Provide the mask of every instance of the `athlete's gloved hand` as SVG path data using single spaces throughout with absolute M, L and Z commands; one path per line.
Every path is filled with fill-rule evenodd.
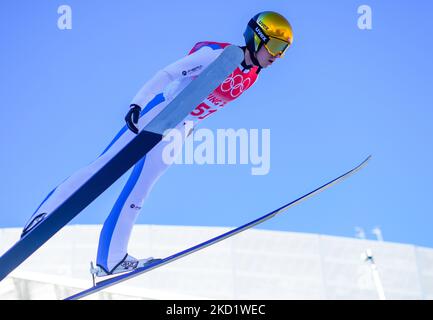
M 125 118 L 126 123 L 129 129 L 136 134 L 140 133 L 139 132 L 139 130 L 136 125 L 138 124 L 139 116 L 141 111 L 141 107 L 139 105 L 135 104 L 131 104 L 130 109 Z

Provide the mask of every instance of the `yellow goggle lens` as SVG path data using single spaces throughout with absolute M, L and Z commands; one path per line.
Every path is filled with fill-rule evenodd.
M 283 40 L 276 38 L 270 37 L 268 42 L 264 45 L 267 50 L 272 56 L 276 56 L 279 55 L 283 56 L 285 52 L 288 48 L 290 45 L 289 43 Z

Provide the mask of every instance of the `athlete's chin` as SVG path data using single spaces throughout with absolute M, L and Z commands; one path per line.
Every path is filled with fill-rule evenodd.
M 272 65 L 274 63 L 270 61 L 267 61 L 261 64 L 262 68 L 266 68 Z

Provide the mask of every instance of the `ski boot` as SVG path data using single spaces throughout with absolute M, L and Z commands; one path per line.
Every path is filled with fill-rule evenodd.
M 130 272 L 147 264 L 161 259 L 155 259 L 151 257 L 139 260 L 129 255 L 127 255 L 111 272 L 107 272 L 104 268 L 98 265 L 95 268 L 92 261 L 91 264 L 90 272 L 92 276 L 93 283 L 94 287 L 96 283 L 96 277 L 104 277 L 113 275 L 121 273 Z

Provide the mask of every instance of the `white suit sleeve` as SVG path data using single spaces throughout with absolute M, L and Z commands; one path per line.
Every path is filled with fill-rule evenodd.
M 193 78 L 197 76 L 212 62 L 222 53 L 222 49 L 213 50 L 211 47 L 203 47 L 197 51 L 167 66 L 163 69 L 159 71 L 147 82 L 144 85 L 136 95 L 131 103 L 136 104 L 143 108 L 158 94 L 163 93 L 164 88 L 174 81 L 186 78 Z

